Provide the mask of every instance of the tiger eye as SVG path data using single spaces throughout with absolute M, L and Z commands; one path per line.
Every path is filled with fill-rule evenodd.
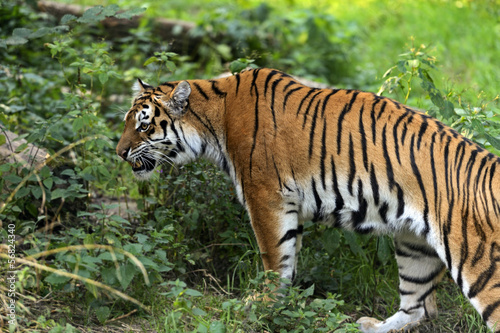
M 140 127 L 142 131 L 146 131 L 149 127 L 149 124 L 143 123 L 142 123 Z

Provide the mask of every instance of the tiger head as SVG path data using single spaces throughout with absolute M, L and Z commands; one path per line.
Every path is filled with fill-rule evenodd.
M 193 159 L 193 152 L 185 148 L 186 134 L 182 132 L 182 127 L 178 124 L 181 120 L 186 111 L 191 90 L 190 84 L 186 81 L 165 84 L 155 88 L 143 82 L 139 79 L 133 88 L 136 96 L 130 109 L 126 114 L 124 131 L 116 148 L 117 154 L 131 165 L 135 176 L 140 179 L 147 179 L 152 173 L 155 168 L 163 163 L 178 163 Z

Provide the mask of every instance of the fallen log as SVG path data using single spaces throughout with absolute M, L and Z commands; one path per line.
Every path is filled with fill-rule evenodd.
M 154 34 L 164 41 L 168 43 L 171 51 L 183 54 L 192 54 L 199 44 L 201 40 L 191 34 L 192 30 L 196 27 L 195 23 L 175 19 L 157 18 L 151 18 L 149 23 Z M 98 23 L 104 28 L 102 37 L 109 40 L 114 40 L 131 35 L 130 30 L 138 27 L 141 20 L 146 19 L 144 15 L 139 15 L 128 19 L 121 19 L 113 17 L 108 17 Z M 38 1 L 38 10 L 52 15 L 59 20 L 65 15 L 69 14 L 79 17 L 89 8 L 77 5 L 61 3 L 50 1 Z

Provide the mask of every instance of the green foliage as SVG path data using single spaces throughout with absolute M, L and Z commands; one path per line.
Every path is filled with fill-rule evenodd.
M 478 101 L 476 106 L 472 105 L 470 101 L 464 100 L 458 92 L 451 90 L 444 92 L 438 88 L 432 76 L 436 71 L 435 58 L 427 53 L 425 45 L 422 45 L 418 48 L 412 47 L 409 51 L 400 55 L 401 60 L 394 66 L 387 70 L 383 77 L 387 78 L 377 93 L 382 94 L 386 91 L 390 93 L 399 92 L 405 97 L 401 98 L 397 95 L 402 102 L 406 104 L 410 98 L 410 93 L 415 90 L 414 79 L 418 80 L 422 91 L 426 99 L 430 100 L 432 106 L 427 108 L 430 115 L 439 118 L 459 131 L 465 136 L 496 152 L 500 151 L 500 118 L 498 114 L 500 110 L 493 102 L 499 100 L 497 95 L 492 102 Z
M 292 70 L 295 75 L 310 76 L 334 83 L 351 74 L 349 65 L 352 59 L 352 55 L 346 51 L 355 45 L 357 31 L 354 25 L 347 26 L 342 24 L 331 15 L 317 10 L 295 10 L 279 11 L 267 4 L 262 3 L 254 8 L 243 10 L 235 9 L 228 6 L 207 14 L 199 20 L 194 35 L 202 38 L 204 44 L 200 46 L 200 53 L 204 58 L 215 57 L 221 61 L 237 58 L 246 58 L 255 60 L 255 64 L 265 67 L 273 67 L 285 70 Z M 230 70 L 235 73 L 236 68 Z M 314 52 L 314 57 L 309 56 Z
M 337 296 L 329 293 L 325 299 L 314 298 L 311 302 L 311 298 L 314 294 L 314 284 L 304 290 L 297 287 L 278 288 L 276 284 L 267 282 L 267 287 L 270 292 L 264 293 L 257 296 L 255 301 L 251 302 L 249 320 L 254 323 L 257 323 L 259 327 L 258 331 L 264 329 L 271 332 L 288 332 L 292 333 L 303 332 L 357 332 L 357 324 L 346 324 L 345 322 L 350 317 L 339 312 L 338 307 L 343 305 L 343 301 L 337 299 Z M 291 281 L 280 280 L 276 274 L 269 272 L 267 274 L 263 273 L 258 274 L 257 278 L 250 281 L 253 286 L 258 290 L 262 288 L 265 280 L 274 281 L 278 281 L 282 284 L 289 284 Z M 270 303 L 268 299 L 272 300 Z

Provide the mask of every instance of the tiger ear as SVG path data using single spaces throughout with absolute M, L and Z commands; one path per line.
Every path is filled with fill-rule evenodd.
M 132 88 L 134 95 L 136 96 L 143 92 L 147 89 L 149 89 L 153 88 L 152 86 L 144 82 L 139 78 L 138 78 L 136 82 L 134 84 Z
M 168 111 L 174 115 L 180 116 L 184 114 L 186 110 L 186 108 L 191 91 L 190 84 L 186 81 L 181 81 L 173 91 L 170 95 L 170 99 L 166 103 Z

